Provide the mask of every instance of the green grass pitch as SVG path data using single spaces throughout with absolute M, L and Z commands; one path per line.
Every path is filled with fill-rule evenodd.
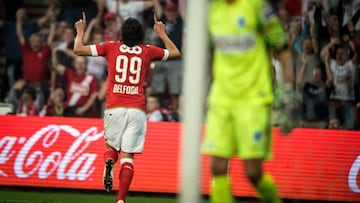
M 87 190 L 65 189 L 38 188 L 24 187 L 0 187 L 0 203 L 114 203 L 118 192 L 114 191 L 109 193 L 104 191 L 96 190 Z M 127 197 L 127 203 L 179 203 L 175 194 L 142 193 L 136 192 L 130 192 Z M 314 202 L 323 203 L 340 203 L 336 202 L 301 200 L 284 200 L 284 203 L 310 203 Z M 257 199 L 253 198 L 240 198 L 238 197 L 236 203 L 258 203 Z M 204 196 L 201 203 L 209 203 L 208 198 Z
M 46 190 L 42 191 L 23 188 L 19 190 L 17 189 L 8 189 L 0 188 L 0 203 L 115 203 L 116 193 L 111 193 L 96 191 L 82 191 L 70 190 L 72 191 L 52 190 L 48 191 Z M 146 194 L 130 193 L 127 199 L 127 203 L 176 203 L 177 201 L 176 197 L 167 195 L 166 196 Z M 209 203 L 205 199 L 202 203 Z

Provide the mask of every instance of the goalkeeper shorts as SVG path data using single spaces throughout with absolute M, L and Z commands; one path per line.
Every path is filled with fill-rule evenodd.
M 262 105 L 260 106 L 234 107 L 214 106 L 210 106 L 207 114 L 206 123 L 207 123 L 206 132 L 201 149 L 202 153 L 210 155 L 228 158 L 236 156 L 244 160 L 251 159 L 271 159 L 272 129 L 270 119 L 271 109 L 271 105 Z

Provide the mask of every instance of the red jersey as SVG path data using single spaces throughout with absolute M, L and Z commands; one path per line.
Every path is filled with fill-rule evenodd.
M 67 98 L 66 103 L 65 101 L 66 106 L 83 106 L 87 101 L 91 95 L 92 94 L 98 91 L 98 82 L 95 76 L 91 74 L 77 75 L 76 72 L 69 68 L 65 68 L 64 76 L 66 80 L 67 86 L 66 84 L 67 90 Z
M 144 85 L 151 62 L 158 60 L 167 60 L 169 54 L 168 50 L 149 45 L 138 45 L 131 47 L 126 46 L 124 43 L 119 41 L 115 42 L 110 42 L 112 41 L 90 46 L 92 55 L 95 56 L 105 56 L 108 64 L 108 78 L 106 100 L 106 108 L 121 107 L 132 107 L 141 109 L 145 111 L 145 104 Z
M 50 52 L 50 47 L 46 44 L 45 43 L 37 53 L 33 51 L 28 43 L 24 43 L 26 44 L 21 45 L 21 50 L 23 62 L 23 75 L 24 79 L 28 82 L 37 82 L 46 81 L 48 78 L 48 64 L 50 56 L 51 50 Z
M 19 114 L 23 114 L 31 116 L 35 116 L 38 115 L 38 112 L 34 103 L 32 101 L 30 104 L 26 105 L 22 102 L 21 102 L 18 108 L 18 109 L 17 113 Z

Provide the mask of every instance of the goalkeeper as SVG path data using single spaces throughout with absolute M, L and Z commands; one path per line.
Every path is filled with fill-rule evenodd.
M 281 202 L 275 183 L 271 176 L 263 171 L 263 161 L 271 157 L 272 132 L 271 119 L 271 112 L 273 100 L 272 77 L 269 56 L 276 51 L 283 68 L 284 88 L 284 97 L 282 112 L 279 125 L 284 134 L 288 134 L 295 125 L 291 118 L 296 109 L 293 85 L 294 80 L 292 64 L 292 57 L 286 46 L 285 33 L 271 5 L 265 0 L 217 0 L 211 2 L 208 20 L 212 43 L 214 48 L 213 59 L 213 82 L 208 99 L 209 109 L 207 115 L 207 130 L 202 146 L 202 153 L 210 155 L 213 179 L 211 188 L 210 203 L 233 203 L 234 199 L 231 192 L 231 185 L 228 174 L 229 159 L 234 156 L 243 160 L 245 174 L 260 196 L 266 202 Z

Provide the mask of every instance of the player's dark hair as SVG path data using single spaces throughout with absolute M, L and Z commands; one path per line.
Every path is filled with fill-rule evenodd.
M 131 47 L 136 45 L 143 44 L 144 38 L 144 33 L 143 28 L 139 21 L 137 19 L 133 18 L 128 18 L 123 24 L 121 28 L 122 36 L 122 40 L 127 46 Z

